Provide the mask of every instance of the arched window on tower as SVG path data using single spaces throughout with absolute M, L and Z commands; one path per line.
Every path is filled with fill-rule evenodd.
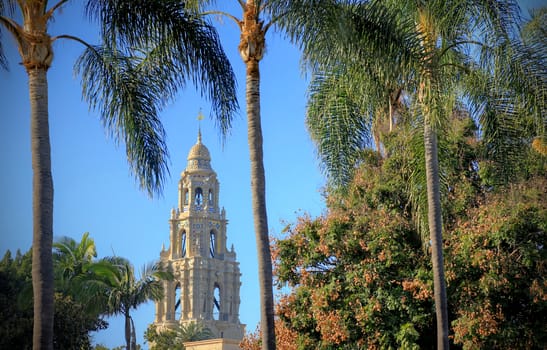
M 213 319 L 215 320 L 219 320 L 220 318 L 220 307 L 221 303 L 220 294 L 220 287 L 215 282 L 215 285 L 213 293 Z
M 195 205 L 202 205 L 203 201 L 203 192 L 201 188 L 199 187 L 197 187 L 195 191 L 194 201 Z
M 215 257 L 216 247 L 216 235 L 214 231 L 212 229 L 210 232 L 210 257 L 213 258 Z
M 174 320 L 179 320 L 181 317 L 182 312 L 181 301 L 181 288 L 180 283 L 177 283 L 176 287 L 175 287 L 174 314 Z
M 185 257 L 186 255 L 186 249 L 187 235 L 185 230 L 184 229 L 181 233 L 181 257 Z
M 188 205 L 189 203 L 189 194 L 188 189 L 185 189 L 184 192 L 184 205 Z
M 208 205 L 211 206 L 214 204 L 214 197 L 213 192 L 210 188 L 209 190 L 208 195 Z

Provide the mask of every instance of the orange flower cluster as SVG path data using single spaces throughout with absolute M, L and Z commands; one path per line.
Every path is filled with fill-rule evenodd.
M 460 311 L 458 319 L 453 322 L 454 334 L 454 341 L 463 345 L 467 349 L 484 348 L 483 340 L 492 334 L 496 334 L 499 330 L 499 324 L 505 319 L 500 304 L 493 308 L 488 300 L 485 305 L 481 305 L 476 309 L 469 310 L 465 309 Z
M 412 280 L 406 280 L 402 282 L 402 286 L 404 291 L 411 292 L 414 299 L 423 301 L 426 300 L 430 300 L 433 296 L 432 288 L 422 281 L 417 279 Z
M 298 334 L 295 332 L 290 330 L 286 327 L 284 323 L 277 319 L 275 321 L 276 349 L 281 350 L 298 350 Z M 239 345 L 242 350 L 261 350 L 261 343 L 262 345 L 260 328 L 258 325 L 254 332 L 247 333 Z
M 340 344 L 348 339 L 349 335 L 345 326 L 343 317 L 339 314 L 338 310 L 330 311 L 325 311 L 321 309 L 314 311 L 314 316 L 317 321 L 316 330 L 321 333 L 321 337 L 325 342 L 333 344 Z

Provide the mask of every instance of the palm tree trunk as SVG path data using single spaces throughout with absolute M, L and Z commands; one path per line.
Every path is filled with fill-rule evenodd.
M 265 174 L 263 162 L 263 140 L 261 126 L 260 103 L 260 80 L 259 63 L 263 56 L 265 41 L 265 31 L 263 27 L 263 22 L 259 20 L 259 9 L 254 0 L 247 0 L 243 7 L 244 12 L 243 19 L 240 24 L 241 34 L 240 43 L 238 48 L 241 56 L 246 65 L 246 95 L 248 130 L 248 139 L 251 167 L 251 185 L 254 226 L 257 248 L 259 275 L 261 318 L 262 350 L 275 350 L 275 332 L 272 282 L 273 276 L 266 207 Z
M 275 349 L 274 308 L 273 302 L 272 277 L 272 266 L 266 209 L 265 176 L 263 161 L 263 141 L 260 114 L 260 85 L 259 64 L 257 60 L 252 59 L 247 62 L 246 83 L 246 94 L 248 129 L 248 138 L 251 166 L 251 184 L 254 225 L 257 245 L 259 272 L 259 279 L 261 294 L 261 324 L 263 344 L 261 349 L 266 350 Z
M 124 312 L 125 318 L 125 334 L 126 346 L 126 350 L 132 350 L 131 345 L 131 318 L 130 320 L 129 312 Z
M 425 161 L 427 184 L 428 212 L 428 222 L 430 234 L 432 261 L 434 280 L 434 295 L 437 323 L 437 349 L 447 350 L 449 348 L 448 337 L 448 323 L 447 300 L 443 256 L 442 224 L 440 194 L 440 184 L 438 160 L 437 135 L 430 125 L 427 117 L 424 126 Z
M 29 90 L 31 109 L 31 143 L 33 178 L 33 232 L 32 273 L 34 304 L 33 349 L 53 349 L 53 323 L 54 311 L 53 292 L 54 288 L 53 279 L 52 247 L 53 237 L 53 183 L 52 179 L 48 117 L 48 95 L 47 70 L 41 68 L 27 69 L 29 80 Z
M 432 105 L 431 89 L 435 75 L 433 69 L 437 36 L 435 29 L 435 25 L 432 21 L 432 17 L 426 8 L 420 7 L 417 30 L 423 34 L 422 43 L 424 49 L 427 54 L 424 58 L 422 76 L 424 80 L 420 84 L 418 96 L 424 116 L 424 142 L 428 211 L 428 226 L 430 234 L 431 254 L 434 281 L 434 297 L 436 314 L 437 336 L 437 350 L 449 350 L 448 333 L 448 322 L 447 299 L 444 269 L 443 253 L 442 224 L 440 193 L 440 182 L 437 141 L 437 134 L 432 124 Z
M 135 350 L 137 349 L 136 336 L 136 331 L 135 329 L 134 322 L 133 318 L 130 318 L 131 322 L 131 350 Z

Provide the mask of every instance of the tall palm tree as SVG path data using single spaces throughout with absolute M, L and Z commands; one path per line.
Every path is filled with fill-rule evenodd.
M 131 310 L 150 300 L 157 301 L 163 297 L 163 281 L 172 279 L 172 274 L 163 270 L 160 264 L 155 263 L 146 265 L 142 270 L 139 278 L 135 275 L 133 267 L 129 261 L 123 258 L 117 257 L 106 258 L 92 267 L 93 271 L 97 277 L 94 281 L 88 281 L 87 286 L 91 289 L 102 292 L 106 298 L 106 306 L 107 314 L 112 315 L 123 315 L 125 322 L 125 332 L 126 350 L 135 350 L 135 334 L 133 321 L 131 317 Z
M 366 1 L 362 2 L 321 0 L 317 1 L 295 0 L 291 1 L 271 0 L 272 9 L 292 7 L 280 22 L 288 34 L 300 45 L 313 73 L 330 76 L 343 68 L 347 81 L 364 79 L 376 87 L 372 92 L 361 90 L 351 96 L 341 96 L 338 88 L 331 90 L 329 97 L 345 101 L 340 104 L 335 102 L 331 106 L 343 106 L 334 114 L 313 106 L 307 112 L 323 114 L 307 118 L 315 121 L 318 117 L 327 128 L 316 127 L 323 142 L 331 146 L 319 150 L 327 152 L 328 160 L 341 156 L 336 151 L 355 152 L 356 148 L 345 146 L 343 141 L 370 131 L 362 128 L 355 132 L 346 126 L 371 125 L 355 119 L 364 117 L 359 111 L 346 106 L 360 105 L 358 92 L 374 95 L 378 89 L 388 91 L 394 82 L 403 83 L 404 89 L 412 94 L 412 110 L 416 119 L 422 126 L 427 196 L 427 225 L 430 238 L 424 242 L 431 250 L 434 279 L 434 292 L 437 320 L 438 349 L 448 349 L 448 319 L 442 249 L 442 225 L 440 195 L 441 191 L 437 139 L 456 105 L 457 98 L 464 98 L 468 90 L 461 92 L 463 77 L 490 77 L 489 87 L 507 88 L 507 84 L 493 84 L 494 79 L 506 78 L 499 70 L 499 64 L 509 65 L 500 47 L 511 39 L 511 30 L 517 27 L 517 7 L 513 1 L 454 0 L 450 1 Z M 356 157 L 344 155 L 341 160 L 351 163 L 328 169 L 333 176 L 346 180 L 348 173 L 335 173 L 355 166 Z M 536 119 L 541 119 L 541 113 L 535 113 Z M 336 82 L 329 85 L 337 87 Z
M 261 1 L 248 0 L 244 5 L 242 1 L 243 17 L 240 23 L 241 34 L 239 48 L 240 54 L 246 66 L 246 95 L 248 138 L 251 167 L 251 188 L 254 225 L 257 248 L 259 273 L 261 319 L 263 350 L 272 350 L 276 349 L 275 336 L 273 290 L 273 279 L 271 255 L 266 206 L 266 186 L 263 155 L 263 140 L 261 123 L 260 100 L 260 74 L 259 63 L 263 57 L 265 46 L 265 35 L 269 26 L 264 26 L 260 11 Z
M 232 20 L 238 25 L 241 34 L 238 49 L 246 68 L 246 107 L 248 134 L 248 141 L 251 167 L 251 189 L 255 236 L 257 249 L 260 295 L 262 342 L 263 349 L 275 350 L 274 298 L 273 297 L 273 277 L 266 205 L 266 186 L 263 156 L 263 139 L 261 121 L 260 98 L 260 62 L 263 57 L 266 43 L 265 36 L 273 22 L 265 23 L 263 18 L 268 1 L 254 0 L 237 0 L 242 10 L 242 18 L 220 11 L 207 11 L 203 14 L 218 14 L 226 16 Z M 206 5 L 215 1 L 203 1 L 196 9 L 201 10 Z
M 73 39 L 87 46 L 87 51 L 80 59 L 84 96 L 101 114 L 101 120 L 111 135 L 125 142 L 128 161 L 141 186 L 151 194 L 159 191 L 167 172 L 167 152 L 164 141 L 164 130 L 158 118 L 159 110 L 189 78 L 193 80 L 213 102 L 213 107 L 223 132 L 229 128 L 232 113 L 237 107 L 235 96 L 235 81 L 229 63 L 222 51 L 215 29 L 201 19 L 189 13 L 181 2 L 156 0 L 148 1 L 111 1 L 88 0 L 84 3 L 85 13 L 92 19 L 98 20 L 105 48 L 94 47 L 71 35 L 50 36 L 47 25 L 69 0 L 60 0 L 49 7 L 47 0 L 27 0 L 23 1 L 5 0 L 0 3 L 0 26 L 13 36 L 28 76 L 31 111 L 31 143 L 33 178 L 33 241 L 34 349 L 51 349 L 53 337 L 53 268 L 52 259 L 53 215 L 53 184 L 50 154 L 47 72 L 51 65 L 54 53 L 54 42 L 59 39 Z M 147 49 L 132 58 L 123 56 L 130 47 L 140 46 Z M 7 69 L 7 62 L 0 39 L 0 66 Z M 22 15 L 22 23 L 18 23 L 14 16 L 16 6 Z
M 434 281 L 434 293 L 437 321 L 438 349 L 447 349 L 449 345 L 448 337 L 449 329 L 443 259 L 440 176 L 438 154 L 438 134 L 450 114 L 455 108 L 455 101 L 461 97 L 457 88 L 462 87 L 460 75 L 485 76 L 495 84 L 489 84 L 486 96 L 498 96 L 502 93 L 517 105 L 518 97 L 514 94 L 505 92 L 515 83 L 510 78 L 523 74 L 518 59 L 515 65 L 511 47 L 511 38 L 519 24 L 518 5 L 513 0 L 486 1 L 476 0 L 455 0 L 436 3 L 416 2 L 413 12 L 418 34 L 422 39 L 421 47 L 424 54 L 419 66 L 417 101 L 418 111 L 423 119 L 423 131 L 425 155 L 425 170 L 427 182 L 428 225 L 429 229 Z M 543 101 L 533 101 L 544 106 L 536 111 L 535 119 L 542 120 L 545 109 L 545 80 L 542 88 Z M 498 99 L 491 107 L 494 115 L 505 112 L 497 108 Z M 513 114 L 513 107 L 502 101 L 506 113 Z M 533 83 L 524 88 L 533 90 Z M 474 51 L 479 57 L 468 55 Z M 483 118 L 483 125 L 489 122 Z M 461 61 L 468 63 L 460 66 Z M 494 134 L 497 130 L 488 130 Z

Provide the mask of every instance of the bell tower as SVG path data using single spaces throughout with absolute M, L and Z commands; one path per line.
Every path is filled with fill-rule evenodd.
M 227 222 L 225 209 L 219 207 L 219 193 L 220 187 L 217 175 L 211 167 L 211 159 L 209 151 L 202 142 L 200 130 L 198 132 L 197 143 L 190 149 L 187 159 L 187 167 L 181 174 L 178 186 L 178 208 L 172 209 L 169 221 L 170 229 L 170 244 L 168 249 L 162 248 L 159 261 L 170 268 L 174 276 L 174 280 L 165 282 L 163 300 L 156 302 L 156 310 L 155 323 L 159 329 L 175 327 L 177 323 L 185 325 L 191 322 L 198 322 L 209 328 L 219 338 L 242 340 L 244 333 L 244 327 L 239 320 L 240 292 L 240 271 L 233 245 L 228 251 L 226 235 Z

